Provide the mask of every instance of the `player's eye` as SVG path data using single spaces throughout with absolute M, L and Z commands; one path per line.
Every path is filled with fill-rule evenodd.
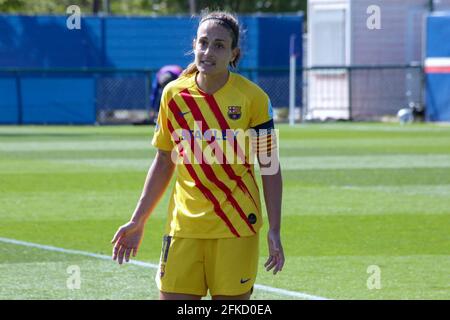
M 216 46 L 216 48 L 220 49 L 224 48 L 224 45 L 221 43 L 217 43 Z

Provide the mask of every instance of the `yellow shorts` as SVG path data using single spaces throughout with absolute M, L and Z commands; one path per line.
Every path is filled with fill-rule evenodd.
M 189 294 L 206 296 L 208 288 L 211 296 L 218 295 L 243 295 L 252 289 L 256 279 L 259 255 L 259 234 L 249 237 L 214 239 L 195 239 L 164 236 L 159 268 L 155 278 L 159 290 L 163 292 Z

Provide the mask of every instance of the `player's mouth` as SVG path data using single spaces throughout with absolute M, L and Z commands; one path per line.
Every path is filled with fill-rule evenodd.
M 215 62 L 209 61 L 201 61 L 201 65 L 202 64 L 206 66 L 214 66 L 216 65 Z

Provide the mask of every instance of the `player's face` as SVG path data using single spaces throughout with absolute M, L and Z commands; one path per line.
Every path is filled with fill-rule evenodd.
M 214 75 L 227 72 L 229 63 L 234 59 L 236 50 L 232 50 L 232 38 L 228 30 L 225 28 L 212 21 L 206 21 L 199 26 L 197 33 L 197 37 L 194 44 L 195 62 L 200 73 L 211 75 Z

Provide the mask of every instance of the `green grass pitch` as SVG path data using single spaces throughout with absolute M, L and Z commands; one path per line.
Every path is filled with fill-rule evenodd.
M 282 237 L 287 260 L 283 272 L 275 276 L 262 268 L 267 254 L 265 239 L 267 219 L 261 236 L 262 242 L 258 284 L 333 299 L 449 299 L 450 293 L 450 126 L 427 124 L 401 126 L 396 124 L 336 123 L 300 125 L 294 128 L 280 124 L 280 152 L 284 182 Z M 110 241 L 117 227 L 128 220 L 138 200 L 148 167 L 155 153 L 150 144 L 153 133 L 153 127 L 115 126 L 111 127 L 3 126 L 0 130 L 0 237 L 105 255 L 111 255 Z M 40 249 L 0 241 L 0 299 L 155 299 L 158 295 L 154 281 L 155 270 L 135 265 L 118 265 L 108 260 Z M 168 197 L 168 192 L 148 222 L 144 239 L 137 260 L 156 264 L 159 258 Z M 77 265 L 81 273 L 80 289 L 69 289 L 66 284 L 68 278 L 67 267 Z M 253 299 L 293 299 L 297 297 L 256 289 Z M 379 268 L 379 289 L 368 286 L 375 275 L 367 271 L 371 265 Z

